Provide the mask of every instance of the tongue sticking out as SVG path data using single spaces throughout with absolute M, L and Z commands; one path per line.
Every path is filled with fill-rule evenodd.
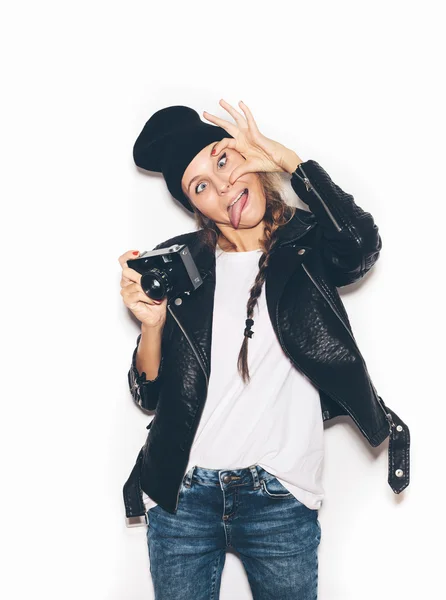
M 243 209 L 246 204 L 248 196 L 248 193 L 244 193 L 242 197 L 229 209 L 229 216 L 231 223 L 236 230 L 239 225 Z

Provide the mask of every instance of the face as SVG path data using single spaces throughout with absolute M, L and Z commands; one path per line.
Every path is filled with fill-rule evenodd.
M 234 149 L 224 148 L 218 155 L 212 156 L 211 152 L 217 141 L 201 150 L 188 165 L 182 177 L 182 187 L 183 191 L 193 204 L 206 216 L 214 221 L 221 230 L 226 228 L 237 229 L 245 229 L 257 226 L 264 216 L 266 208 L 266 201 L 260 181 L 256 173 L 244 174 L 231 185 L 229 181 L 230 175 L 235 168 L 245 162 L 245 158 Z M 238 200 L 229 211 L 229 207 L 245 188 L 248 192 Z

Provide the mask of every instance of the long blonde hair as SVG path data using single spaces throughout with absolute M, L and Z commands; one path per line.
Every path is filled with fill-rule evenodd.
M 251 319 L 265 280 L 270 253 L 275 245 L 277 237 L 276 233 L 279 228 L 287 223 L 295 215 L 295 208 L 286 203 L 281 194 L 281 180 L 278 173 L 258 172 L 257 175 L 264 192 L 266 200 L 266 208 L 264 218 L 264 237 L 260 242 L 263 252 L 259 260 L 259 270 L 250 291 L 250 296 L 247 303 L 247 319 Z M 199 235 L 202 243 L 206 244 L 209 248 L 215 251 L 219 235 L 227 241 L 229 247 L 236 251 L 236 245 L 230 242 L 219 229 L 216 223 L 199 211 L 191 202 L 195 219 L 199 229 Z M 237 367 L 245 384 L 250 381 L 250 377 L 247 358 L 248 354 L 248 340 L 251 338 L 245 335 L 238 357 Z

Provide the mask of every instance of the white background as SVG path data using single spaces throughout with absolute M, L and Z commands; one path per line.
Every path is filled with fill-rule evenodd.
M 347 417 L 326 428 L 325 501 L 319 515 L 321 526 L 319 600 L 432 597 L 444 587 L 445 488 L 444 297 L 445 165 L 444 22 L 440 17 L 440 2 L 273 2 L 220 2 L 166 3 L 90 0 L 74 2 L 18 2 L 2 8 L 0 37 L 2 61 L 1 128 L 2 356 L 1 485 L 2 598 L 144 600 L 153 597 L 144 527 L 126 528 L 121 489 L 145 440 L 148 417 L 132 403 L 126 380 L 129 363 L 139 329 L 120 297 L 118 256 L 129 249 L 146 250 L 173 235 L 196 229 L 193 220 L 169 195 L 163 178 L 146 174 L 133 165 L 132 146 L 145 122 L 157 109 L 179 103 L 232 120 L 217 103 L 222 97 L 235 107 L 243 99 L 266 135 L 294 149 L 303 160 L 314 159 L 377 220 L 383 240 L 381 259 L 363 281 L 340 292 L 374 383 L 387 404 L 409 425 L 412 438 L 411 486 L 398 497 L 387 484 L 387 441 L 373 450 Z M 220 592 L 222 600 L 252 598 L 240 559 L 228 554 Z M 285 178 L 284 185 L 291 202 L 296 201 Z

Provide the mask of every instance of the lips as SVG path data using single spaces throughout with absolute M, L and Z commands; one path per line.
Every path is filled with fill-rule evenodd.
M 228 212 L 230 208 L 240 201 L 240 197 L 241 198 L 243 194 L 248 192 L 248 189 L 246 188 L 240 192 L 239 193 L 239 194 L 234 197 L 231 202 L 228 206 Z

